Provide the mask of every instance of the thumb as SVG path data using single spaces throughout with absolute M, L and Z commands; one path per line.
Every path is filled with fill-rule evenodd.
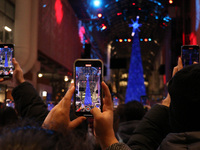
M 82 116 L 80 117 L 79 117 L 70 122 L 69 126 L 67 126 L 71 129 L 73 129 L 80 125 L 85 119 L 86 121 L 86 117 Z
M 19 64 L 18 63 L 15 58 L 12 58 L 13 66 L 14 64 L 15 69 L 20 68 Z
M 96 107 L 92 108 L 94 109 L 91 109 L 90 113 L 91 111 L 91 114 L 95 117 L 93 118 L 97 118 L 101 116 L 101 114 L 100 110 Z

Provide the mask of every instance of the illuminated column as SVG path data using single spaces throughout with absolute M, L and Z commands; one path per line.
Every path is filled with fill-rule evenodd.
M 38 27 L 38 11 L 39 5 L 38 0 L 16 0 L 15 4 L 15 25 L 14 36 L 15 52 L 15 56 L 20 65 L 25 73 L 26 73 L 31 70 L 37 59 L 37 51 Z

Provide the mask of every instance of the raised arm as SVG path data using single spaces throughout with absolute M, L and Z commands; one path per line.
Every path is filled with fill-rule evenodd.
M 47 107 L 43 101 L 34 87 L 29 83 L 25 81 L 23 74 L 23 72 L 20 66 L 14 57 L 12 60 L 15 68 L 13 75 L 13 79 L 14 83 L 16 86 L 13 90 L 12 93 L 15 103 L 15 107 L 17 111 L 22 118 L 27 118 L 32 119 L 41 124 L 44 120 L 48 113 Z

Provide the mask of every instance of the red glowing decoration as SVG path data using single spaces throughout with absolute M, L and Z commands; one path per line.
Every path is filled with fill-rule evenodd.
M 149 39 L 145 38 L 144 41 L 147 42 L 148 40 Z
M 123 42 L 123 40 L 121 39 L 119 39 L 119 42 Z
M 82 44 L 84 39 L 85 30 L 84 26 L 81 26 L 79 29 L 79 35 L 81 42 Z
M 135 5 L 135 3 L 132 3 L 132 5 Z
M 138 10 L 141 10 L 141 8 L 138 8 Z
M 120 12 L 116 14 L 118 15 L 118 16 L 123 14 Z
M 62 20 L 63 16 L 63 7 L 61 1 L 62 0 L 56 0 L 54 8 L 55 8 L 55 14 L 57 23 L 60 24 Z
M 128 42 L 131 42 L 131 39 L 128 39 Z

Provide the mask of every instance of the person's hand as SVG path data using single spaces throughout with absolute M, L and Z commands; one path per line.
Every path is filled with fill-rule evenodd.
M 18 85 L 24 82 L 25 82 L 24 75 L 23 77 L 23 72 L 19 64 L 14 57 L 13 59 L 12 57 L 12 62 L 15 68 L 13 74 L 13 80 L 16 85 Z
M 180 56 L 178 59 L 178 65 L 173 68 L 172 78 L 179 70 L 181 70 L 183 67 L 182 60 Z M 167 97 L 163 100 L 161 104 L 166 106 L 169 107 L 170 105 L 171 99 L 169 94 L 167 94 Z
M 75 128 L 83 122 L 86 118 L 82 116 L 75 119 L 76 120 L 70 121 L 70 113 L 71 99 L 75 90 L 74 84 L 72 83 L 69 89 L 65 95 L 62 99 L 49 113 L 45 119 L 43 123 L 42 127 L 48 129 L 63 132 L 61 131 L 65 131 L 69 129 L 73 129 Z
M 94 133 L 97 139 L 97 140 L 101 146 L 102 149 L 105 149 L 111 145 L 115 143 L 118 143 L 118 141 L 115 136 L 113 126 L 113 105 L 110 92 L 108 87 L 103 81 L 102 83 L 102 87 L 105 93 L 105 97 L 103 100 L 104 104 L 103 105 L 103 112 L 99 112 L 101 111 L 97 108 L 96 107 L 90 110 L 92 111 L 89 111 L 93 114 L 94 118 Z

